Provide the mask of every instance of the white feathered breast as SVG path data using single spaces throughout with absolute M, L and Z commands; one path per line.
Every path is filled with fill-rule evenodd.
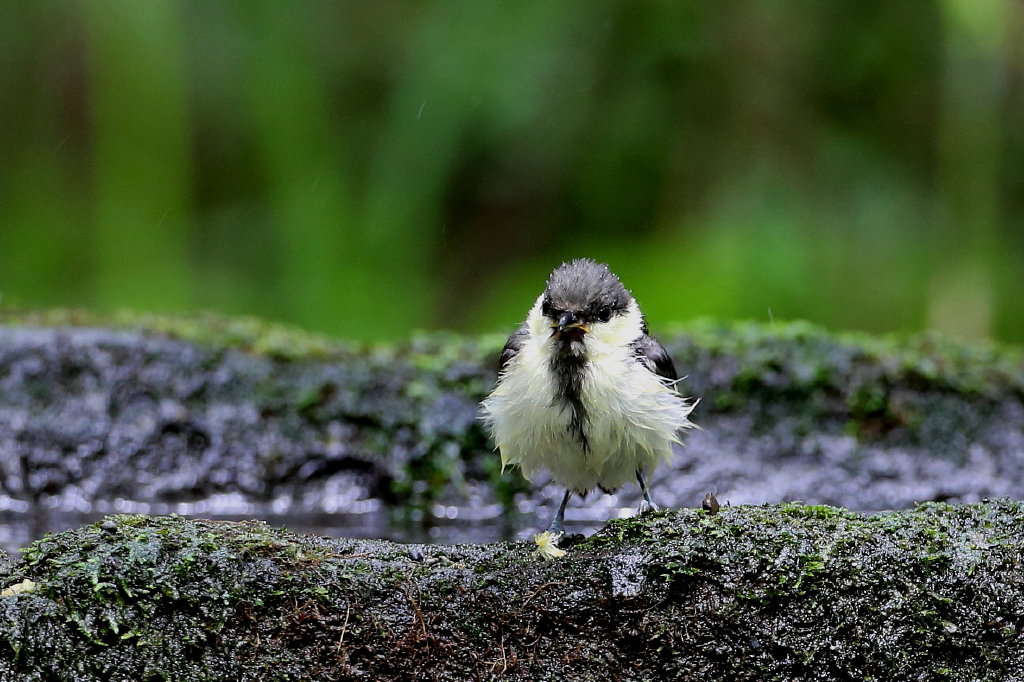
M 554 351 L 550 325 L 541 312 L 542 296 L 531 310 L 527 320 L 528 334 L 516 356 L 506 365 L 493 392 L 482 402 L 482 417 L 490 428 L 504 465 L 518 465 L 528 479 L 541 470 L 549 470 L 554 481 L 571 490 L 584 491 L 599 487 L 612 490 L 634 479 L 636 469 L 647 472 L 672 457 L 672 443 L 679 443 L 681 430 L 693 426 L 687 417 L 693 407 L 634 357 L 629 343 L 642 335 L 642 317 L 634 300 L 625 314 L 616 316 L 606 323 L 594 323 L 584 338 L 585 367 L 580 396 L 587 417 L 584 426 L 588 446 L 586 450 L 570 429 L 571 407 L 556 400 L 556 377 L 549 364 Z

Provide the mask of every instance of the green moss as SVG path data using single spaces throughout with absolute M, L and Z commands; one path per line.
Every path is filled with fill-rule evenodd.
M 802 393 L 811 390 L 838 390 L 848 395 L 851 410 L 870 414 L 886 408 L 886 385 L 916 385 L 981 396 L 998 397 L 1009 391 L 1024 396 L 1024 353 L 1017 347 L 975 341 L 963 343 L 932 333 L 879 336 L 854 333 L 835 333 L 806 322 L 770 324 L 700 320 L 674 327 L 671 335 L 663 335 L 677 355 L 677 365 L 690 366 L 683 359 L 697 354 L 738 360 L 729 381 L 740 394 L 764 387 L 786 388 Z M 417 333 L 406 343 L 366 346 L 336 341 L 289 326 L 248 317 L 227 317 L 211 313 L 163 315 L 122 311 L 105 315 L 79 310 L 22 310 L 0 307 L 0 325 L 102 327 L 154 333 L 216 347 L 233 348 L 290 360 L 322 358 L 353 353 L 365 354 L 376 366 L 400 361 L 425 374 L 441 374 L 457 382 L 465 380 L 468 367 L 473 378 L 481 378 L 477 366 L 493 367 L 506 336 L 498 334 L 472 338 L 449 333 Z M 873 367 L 869 374 L 887 381 L 858 382 L 846 387 L 853 371 Z M 718 393 L 715 399 L 729 403 L 742 396 Z M 409 390 L 418 395 L 433 388 L 414 383 Z M 490 387 L 485 379 L 476 389 L 482 392 Z
M 336 546 L 308 540 L 258 522 L 228 523 L 193 521 L 172 517 L 116 516 L 74 532 L 46 536 L 24 551 L 20 573 L 40 576 L 33 619 L 45 618 L 50 629 L 61 632 L 61 645 L 77 649 L 93 661 L 95 679 L 105 679 L 98 673 L 106 666 L 120 666 L 105 653 L 129 642 L 133 669 L 156 679 L 223 680 L 215 672 L 221 665 L 205 651 L 227 636 L 224 629 L 241 618 L 267 617 L 249 637 L 289 629 L 319 608 L 339 603 L 351 582 L 372 571 L 351 562 Z M 19 664 L 43 671 L 43 679 L 68 679 L 65 669 L 38 656 L 6 639 Z M 305 662 L 293 652 L 284 650 L 262 662 L 269 671 L 281 664 L 283 670 L 301 670 Z M 257 654 L 256 642 L 243 636 L 234 647 Z M 387 581 L 387 575 L 375 574 L 376 580 Z
M 26 550 L 21 562 L 4 567 L 3 581 L 34 580 L 38 591 L 0 599 L 0 674 L 19 680 L 189 679 L 208 680 L 486 678 L 502 668 L 510 679 L 810 679 L 917 679 L 923 670 L 952 679 L 1011 679 L 1022 672 L 1016 638 L 1024 605 L 1020 558 L 1024 552 L 1024 505 L 1000 500 L 976 505 L 924 504 L 912 510 L 864 516 L 839 508 L 800 504 L 725 507 L 715 516 L 692 510 L 667 511 L 613 522 L 554 562 L 536 561 L 530 543 L 408 548 L 390 543 L 305 537 L 254 522 L 218 523 L 174 517 L 117 516 L 78 530 L 45 537 Z
M 834 389 L 850 396 L 851 405 L 868 412 L 884 408 L 885 395 L 877 389 L 892 385 L 915 385 L 991 397 L 1005 395 L 1007 391 L 1019 392 L 1024 385 L 1024 358 L 1020 348 L 983 342 L 960 343 L 934 334 L 873 336 L 865 334 L 828 332 L 817 326 L 800 322 L 771 326 L 758 323 L 699 321 L 675 329 L 685 340 L 680 344 L 682 353 L 697 352 L 736 358 L 739 362 L 733 380 L 737 388 L 776 385 L 778 378 L 787 377 L 781 384 L 802 392 L 813 389 Z M 864 370 L 872 381 L 857 381 L 849 388 L 846 383 Z
M 63 309 L 43 310 L 23 310 L 0 307 L 0 324 L 12 326 L 51 327 L 92 327 L 156 334 L 219 348 L 235 349 L 285 360 L 324 358 L 355 352 L 357 346 L 332 340 L 286 325 L 249 317 L 229 317 L 207 312 L 191 314 L 158 314 L 124 311 L 108 314 L 100 314 L 82 310 Z

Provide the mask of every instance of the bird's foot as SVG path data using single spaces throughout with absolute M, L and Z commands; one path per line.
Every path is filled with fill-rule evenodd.
M 645 499 L 641 501 L 638 507 L 638 515 L 646 514 L 651 512 L 655 512 L 659 510 L 659 508 L 653 501 Z

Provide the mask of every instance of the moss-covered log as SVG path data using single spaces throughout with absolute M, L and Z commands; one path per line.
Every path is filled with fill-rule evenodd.
M 450 679 L 737 680 L 1007 680 L 1024 676 L 1024 565 L 1024 505 L 998 501 L 960 506 L 930 503 L 909 511 L 864 516 L 825 506 L 725 507 L 713 517 L 702 511 L 672 511 L 612 523 L 553 562 L 536 558 L 531 544 L 427 546 L 300 536 L 255 522 L 222 523 L 171 517 L 117 516 L 84 528 L 43 538 L 26 550 L 21 561 L 0 566 L 2 581 L 21 593 L 0 598 L 0 679 L 21 681 L 212 680 Z
M 527 489 L 516 475 L 499 476 L 497 461 L 476 419 L 476 404 L 493 383 L 502 335 L 479 339 L 429 334 L 391 346 L 357 347 L 248 319 L 133 316 L 99 319 L 78 312 L 0 313 L 0 508 L 107 507 L 117 498 L 165 505 L 217 498 L 221 509 L 256 515 L 271 500 L 290 511 L 348 512 L 377 499 L 397 507 L 447 511 L 454 505 L 499 509 Z M 776 325 L 697 323 L 661 336 L 687 379 L 681 389 L 702 400 L 693 417 L 704 429 L 690 434 L 675 469 L 661 468 L 653 482 L 657 501 L 667 506 L 695 506 L 708 489 L 735 503 L 801 499 L 863 509 L 902 507 L 921 500 L 977 500 L 985 496 L 1020 495 L 1024 472 L 1024 363 L 1019 349 L 979 344 L 959 344 L 929 335 L 894 338 L 831 334 L 807 324 Z M 632 504 L 631 489 L 605 507 Z

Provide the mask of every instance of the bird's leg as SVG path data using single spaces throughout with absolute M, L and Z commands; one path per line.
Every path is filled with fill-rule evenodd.
M 641 469 L 636 469 L 636 477 L 641 489 L 643 498 L 639 506 L 638 513 L 642 514 L 651 511 L 657 511 L 658 507 L 653 501 L 644 475 Z
M 567 489 L 563 498 L 554 517 L 547 528 L 547 532 L 554 534 L 559 534 L 564 532 L 564 527 L 563 525 L 565 509 L 572 493 L 572 491 Z

